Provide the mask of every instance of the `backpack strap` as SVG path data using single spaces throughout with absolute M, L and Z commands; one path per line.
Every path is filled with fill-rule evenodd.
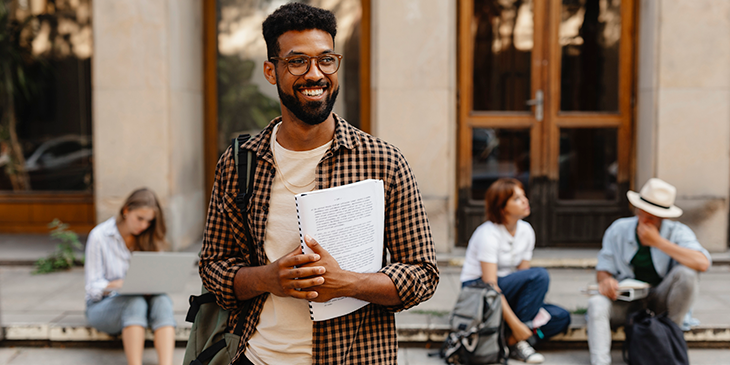
M 207 292 L 198 296 L 192 295 L 189 298 L 190 307 L 186 315 L 186 321 L 192 323 L 195 321 L 195 318 L 199 310 L 201 305 L 213 302 L 215 302 L 215 296 L 211 292 Z
M 241 134 L 232 141 L 239 191 L 234 201 L 241 214 L 244 227 L 244 232 L 250 256 L 252 266 L 258 266 L 257 256 L 254 249 L 254 243 L 252 235 L 249 228 L 248 216 L 246 210 L 251 198 L 254 186 L 254 176 L 257 160 L 255 152 L 248 149 L 241 148 L 241 146 L 252 137 L 248 134 Z M 243 331 L 243 321 L 239 318 L 233 332 L 236 335 L 241 336 Z M 249 309 L 251 304 L 250 300 L 245 302 L 244 306 L 241 313 L 246 313 Z
M 232 140 L 234 158 L 238 180 L 239 191 L 234 201 L 241 214 L 244 228 L 248 228 L 248 217 L 246 212 L 248 204 L 252 195 L 254 178 L 253 178 L 256 166 L 256 154 L 250 150 L 239 147 L 251 138 L 249 134 L 242 134 Z M 252 266 L 257 266 L 257 259 L 255 254 L 252 235 L 249 229 L 244 229 L 248 248 L 251 255 Z

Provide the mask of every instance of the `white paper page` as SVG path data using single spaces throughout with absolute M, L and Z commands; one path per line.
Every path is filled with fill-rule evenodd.
M 377 272 L 382 266 L 384 215 L 384 189 L 382 180 L 364 180 L 359 182 L 338 187 L 299 194 L 296 197 L 299 218 L 300 238 L 303 253 L 312 253 L 311 249 L 305 244 L 303 237 L 308 234 L 333 256 L 343 270 L 364 273 Z M 369 303 L 350 297 L 346 298 L 336 298 L 324 303 L 309 302 L 313 320 L 317 321 L 335 318 L 353 312 Z
M 625 301 L 631 301 L 643 298 L 647 296 L 650 290 L 650 286 L 648 283 L 629 278 L 619 282 L 619 287 L 617 291 L 617 299 Z M 588 295 L 595 295 L 599 293 L 597 284 L 592 284 L 587 287 L 588 288 L 581 291 Z

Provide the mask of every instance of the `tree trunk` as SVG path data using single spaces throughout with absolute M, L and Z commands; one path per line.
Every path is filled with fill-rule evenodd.
M 25 168 L 25 160 L 21 144 L 17 136 L 16 128 L 17 122 L 15 111 L 12 82 L 10 71 L 7 62 L 4 66 L 6 89 L 6 125 L 9 136 L 8 145 L 9 143 L 9 154 L 10 160 L 6 169 L 6 173 L 8 174 L 14 191 L 27 191 L 31 190 L 30 181 L 28 174 Z

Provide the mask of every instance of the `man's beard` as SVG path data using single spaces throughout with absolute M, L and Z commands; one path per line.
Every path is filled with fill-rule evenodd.
M 310 101 L 302 103 L 295 96 L 284 93 L 278 82 L 276 83 L 278 94 L 283 105 L 294 114 L 294 116 L 303 122 L 310 125 L 317 125 L 325 121 L 330 115 L 332 111 L 339 91 L 339 86 L 337 89 L 331 90 L 329 96 L 323 101 Z M 308 82 L 302 87 L 307 87 L 322 86 L 320 87 L 331 86 L 328 82 L 321 80 L 318 82 Z

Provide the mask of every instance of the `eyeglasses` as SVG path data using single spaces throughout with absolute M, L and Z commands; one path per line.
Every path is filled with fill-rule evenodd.
M 321 72 L 328 75 L 333 74 L 338 71 L 343 56 L 335 53 L 328 53 L 317 56 L 299 55 L 288 57 L 271 57 L 270 60 L 279 60 L 285 63 L 290 73 L 294 76 L 301 76 L 305 74 L 309 71 L 312 59 L 317 59 L 317 65 Z

